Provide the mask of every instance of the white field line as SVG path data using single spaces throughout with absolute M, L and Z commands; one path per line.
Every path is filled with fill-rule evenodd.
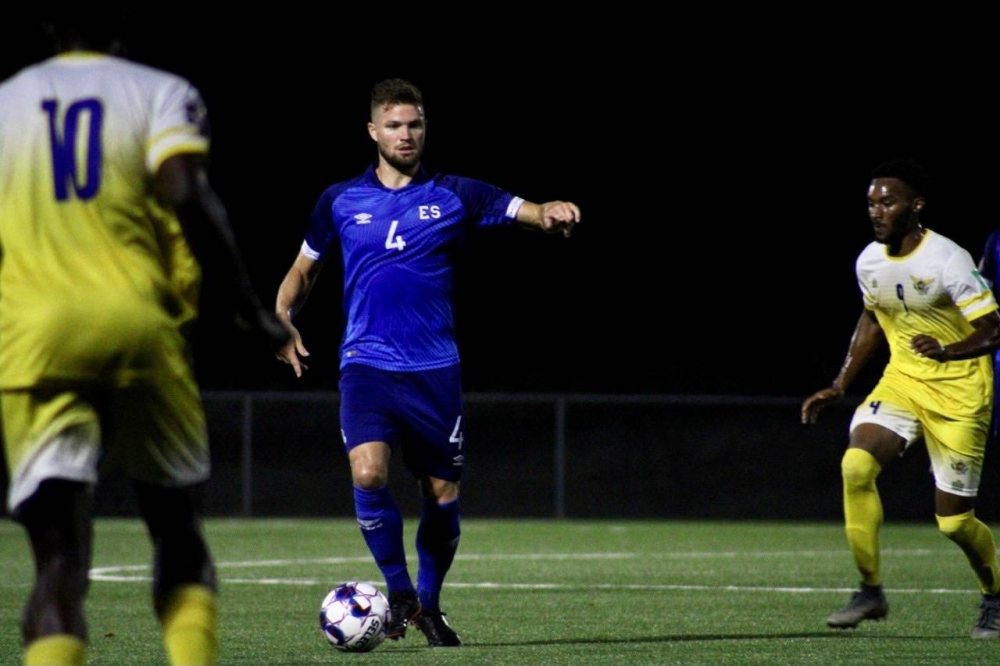
M 809 593 L 852 593 L 856 588 L 846 588 L 672 584 L 615 584 L 497 583 L 493 582 L 463 583 L 450 582 L 444 586 L 451 588 L 519 590 L 572 590 L 583 589 L 661 591 L 711 591 Z M 456 556 L 456 560 L 544 560 L 555 561 L 578 560 L 620 560 L 644 557 L 660 559 L 751 558 L 772 558 L 780 556 L 809 557 L 824 556 L 843 556 L 843 550 L 834 551 L 744 552 L 700 552 L 643 554 L 631 553 L 580 553 L 468 554 Z M 222 583 L 229 584 L 281 585 L 311 586 L 331 584 L 331 579 L 291 578 L 240 578 L 221 575 L 224 569 L 315 564 L 371 563 L 371 556 L 300 559 L 280 559 L 215 563 Z M 92 568 L 90 572 L 91 581 L 114 582 L 150 582 L 150 575 L 128 575 L 127 572 L 149 572 L 149 565 L 123 565 Z M 969 594 L 968 589 L 920 588 L 886 589 L 893 594 Z M 944 551 L 925 549 L 899 550 L 885 549 L 884 554 L 915 556 L 936 555 Z M 364 581 L 378 586 L 383 584 L 382 580 Z

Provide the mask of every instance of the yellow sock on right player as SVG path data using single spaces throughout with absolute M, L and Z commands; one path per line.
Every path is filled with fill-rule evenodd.
M 995 540 L 989 527 L 975 517 L 973 510 L 959 515 L 942 517 L 936 516 L 940 531 L 961 547 L 977 576 L 983 594 L 997 594 L 1000 590 L 1000 574 L 998 574 L 998 563 Z
M 203 585 L 185 585 L 175 590 L 171 595 L 161 616 L 164 642 L 170 663 L 176 666 L 214 666 L 218 661 L 217 599 L 215 591 Z
M 54 634 L 37 639 L 31 642 L 26 648 L 23 662 L 24 666 L 83 666 L 85 662 L 85 642 L 76 636 L 68 634 Z
M 879 531 L 883 520 L 883 510 L 875 481 L 882 467 L 870 453 L 857 448 L 848 448 L 842 459 L 843 494 L 844 504 L 845 529 L 848 542 L 864 584 L 873 586 L 881 583 L 880 562 Z

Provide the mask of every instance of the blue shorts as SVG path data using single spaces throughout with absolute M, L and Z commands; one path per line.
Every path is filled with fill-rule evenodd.
M 460 481 L 464 465 L 463 422 L 460 369 L 458 365 L 426 371 L 404 372 L 383 370 L 353 362 L 342 368 L 339 383 L 341 396 L 340 419 L 346 451 L 365 442 L 384 441 L 394 449 L 401 449 L 405 467 L 418 478 L 429 476 L 450 481 Z

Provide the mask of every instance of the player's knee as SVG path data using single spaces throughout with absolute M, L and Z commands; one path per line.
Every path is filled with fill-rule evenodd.
M 875 458 L 869 452 L 856 448 L 848 448 L 841 461 L 841 470 L 845 489 L 861 489 L 873 485 L 881 467 Z
M 352 469 L 352 482 L 354 486 L 366 490 L 376 490 L 388 484 L 388 474 L 376 466 L 357 466 Z
M 974 511 L 969 511 L 961 514 L 948 516 L 935 515 L 940 532 L 946 537 L 953 541 L 963 541 L 963 537 L 967 534 L 974 528 L 975 518 Z
M 452 481 L 431 477 L 426 477 L 420 480 L 420 485 L 421 493 L 425 501 L 432 501 L 440 505 L 448 504 L 459 500 L 459 489 L 460 485 L 458 481 Z

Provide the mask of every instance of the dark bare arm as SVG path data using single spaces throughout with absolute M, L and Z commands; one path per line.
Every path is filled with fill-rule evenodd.
M 252 286 L 236 244 L 225 208 L 209 182 L 204 157 L 199 154 L 191 153 L 175 155 L 165 160 L 158 170 L 155 178 L 158 195 L 165 204 L 175 211 L 191 249 L 200 263 L 218 277 L 232 297 L 235 311 L 241 321 L 271 349 L 280 349 L 291 335 L 276 317 L 264 308 Z
M 942 362 L 967 359 L 991 353 L 1000 346 L 1000 312 L 995 311 L 970 321 L 975 330 L 964 339 L 942 346 L 937 339 L 925 334 L 918 334 L 912 338 L 911 343 L 913 350 L 922 356 Z
M 886 338 L 873 312 L 865 308 L 858 321 L 850 343 L 849 349 L 840 371 L 830 387 L 818 391 L 805 400 L 801 409 L 801 422 L 808 424 L 815 423 L 819 413 L 826 405 L 843 397 L 847 389 L 862 370 Z

